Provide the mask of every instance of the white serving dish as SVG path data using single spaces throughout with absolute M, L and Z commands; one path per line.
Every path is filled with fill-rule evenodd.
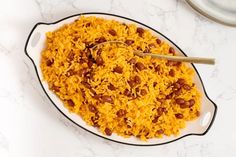
M 33 63 L 40 83 L 45 93 L 52 103 L 60 112 L 62 114 L 72 122 L 78 126 L 89 132 L 106 139 L 116 142 L 124 144 L 143 146 L 151 146 L 164 144 L 169 143 L 190 135 L 205 135 L 210 128 L 214 120 L 216 114 L 217 108 L 214 102 L 211 101 L 207 95 L 205 90 L 201 79 L 195 67 L 191 64 L 190 66 L 195 70 L 196 74 L 195 79 L 195 83 L 201 92 L 203 97 L 201 104 L 201 115 L 198 119 L 194 121 L 188 122 L 187 127 L 181 131 L 180 135 L 178 136 L 165 137 L 160 139 L 156 138 L 151 139 L 146 142 L 134 137 L 128 138 L 124 138 L 113 133 L 112 136 L 106 136 L 99 132 L 95 127 L 89 126 L 83 121 L 81 117 L 75 114 L 71 113 L 64 107 L 62 102 L 53 92 L 49 90 L 47 82 L 42 81 L 43 78 L 40 66 L 41 53 L 44 48 L 46 39 L 45 33 L 49 31 L 53 31 L 58 28 L 65 24 L 70 23 L 79 18 L 81 15 L 86 16 L 93 16 L 102 17 L 108 19 L 114 19 L 121 22 L 129 23 L 133 23 L 139 26 L 149 30 L 155 35 L 169 43 L 180 55 L 185 55 L 183 51 L 174 43 L 164 35 L 152 28 L 146 25 L 131 19 L 123 17 L 116 15 L 104 13 L 84 13 L 70 16 L 53 23 L 38 23 L 35 25 L 30 33 L 25 46 L 25 53 L 30 59 Z

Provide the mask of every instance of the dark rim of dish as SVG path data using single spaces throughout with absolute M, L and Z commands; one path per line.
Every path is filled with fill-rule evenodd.
M 201 85 L 202 83 L 204 93 L 206 97 L 214 106 L 214 110 L 213 117 L 207 129 L 202 133 L 192 133 L 181 136 L 179 138 L 166 142 L 155 144 L 136 144 L 125 142 L 123 142 L 105 137 L 91 131 L 83 127 L 74 121 L 70 118 L 64 113 L 60 110 L 52 100 L 48 94 L 43 86 L 39 76 L 38 71 L 33 59 L 30 56 L 27 51 L 27 48 L 29 40 L 33 32 L 38 25 L 50 25 L 55 24 L 67 19 L 78 16 L 94 14 L 105 15 L 122 18 L 136 23 L 141 25 L 157 33 L 174 45 L 180 50 L 183 55 L 187 56 L 176 44 L 167 37 L 158 31 L 153 28 L 135 20 L 125 17 L 118 15 L 108 13 L 94 12 L 89 12 L 87 13 L 81 13 L 69 16 L 55 22 L 48 23 L 40 22 L 35 25 L 32 29 L 26 41 L 25 47 L 24 50 L 26 55 L 32 62 L 34 66 L 39 82 L 44 92 L 51 102 L 57 109 L 57 110 L 69 120 L 76 125 L 85 130 L 95 135 L 105 139 L 108 140 L 118 143 L 123 144 L 134 146 L 153 146 L 162 145 L 166 144 L 171 143 L 178 140 L 191 135 L 203 136 L 204 135 L 208 132 L 212 125 L 215 119 L 217 110 L 217 106 L 208 96 L 205 89 L 204 85 L 200 76 L 195 66 L 192 63 L 192 66 L 196 72 L 200 80 Z

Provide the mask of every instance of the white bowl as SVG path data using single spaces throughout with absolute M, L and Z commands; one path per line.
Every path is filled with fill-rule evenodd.
M 156 138 L 151 139 L 146 142 L 134 137 L 126 138 L 113 134 L 109 136 L 104 135 L 95 128 L 86 124 L 81 117 L 75 114 L 71 113 L 64 107 L 62 102 L 53 92 L 49 90 L 47 83 L 43 81 L 42 73 L 40 67 L 40 63 L 41 53 L 45 46 L 46 37 L 45 33 L 49 31 L 53 31 L 58 28 L 65 24 L 70 23 L 79 18 L 81 15 L 86 16 L 91 16 L 102 17 L 108 19 L 113 19 L 122 22 L 129 23 L 133 23 L 139 26 L 149 30 L 155 35 L 167 42 L 181 55 L 185 55 L 183 51 L 174 43 L 164 35 L 152 28 L 146 25 L 131 19 L 123 17 L 116 15 L 104 13 L 84 13 L 82 14 L 73 15 L 52 23 L 38 23 L 35 25 L 30 33 L 25 46 L 25 52 L 32 62 L 34 66 L 40 83 L 45 93 L 55 107 L 67 118 L 78 126 L 89 132 L 106 139 L 116 142 L 124 144 L 143 146 L 151 146 L 164 144 L 169 143 L 190 135 L 203 135 L 207 133 L 211 126 L 214 120 L 216 114 L 217 108 L 214 102 L 211 101 L 207 95 L 205 90 L 201 79 L 195 67 L 191 64 L 190 66 L 194 69 L 196 73 L 194 82 L 197 86 L 202 94 L 201 111 L 201 116 L 197 119 L 187 123 L 186 129 L 182 129 L 180 135 L 176 136 L 164 137 L 160 139 Z

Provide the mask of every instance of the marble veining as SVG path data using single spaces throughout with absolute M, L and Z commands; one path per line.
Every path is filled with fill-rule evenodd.
M 143 156 L 192 157 L 210 157 L 235 156 L 236 152 L 236 127 L 233 120 L 236 119 L 236 83 L 235 85 L 236 75 L 235 70 L 236 64 L 235 60 L 236 56 L 236 28 L 221 25 L 211 21 L 200 15 L 191 9 L 184 0 L 116 0 L 24 0 L 20 1 L 14 0 L 0 1 L 0 69 L 1 73 L 0 82 L 0 157 L 42 157 L 56 156 L 61 157 L 67 156 L 74 157 L 101 157 L 110 156 L 120 157 L 124 156 L 135 157 Z M 60 114 L 50 102 L 44 93 L 40 86 L 33 66 L 30 60 L 24 55 L 24 46 L 27 36 L 34 25 L 38 22 L 53 22 L 67 16 L 83 12 L 107 12 L 129 17 L 144 23 L 156 29 L 174 41 L 187 55 L 192 56 L 212 57 L 216 58 L 216 65 L 212 66 L 202 65 L 196 65 L 197 70 L 201 76 L 207 92 L 209 96 L 218 106 L 218 114 L 214 124 L 209 132 L 204 137 L 192 136 L 188 137 L 167 145 L 152 147 L 138 147 L 122 145 L 100 138 L 87 132 L 73 124 Z

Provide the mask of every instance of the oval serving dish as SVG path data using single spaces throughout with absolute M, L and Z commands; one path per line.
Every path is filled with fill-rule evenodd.
M 189 64 L 190 67 L 193 68 L 196 74 L 195 75 L 194 82 L 202 94 L 201 107 L 201 113 L 200 117 L 193 121 L 187 123 L 186 128 L 182 129 L 178 136 L 171 136 L 169 137 L 165 136 L 162 138 L 154 138 L 147 141 L 142 141 L 139 139 L 134 137 L 126 138 L 113 134 L 109 136 L 104 135 L 95 128 L 86 124 L 81 117 L 73 113 L 70 113 L 67 108 L 65 108 L 62 101 L 50 90 L 49 90 L 47 82 L 43 81 L 42 73 L 40 67 L 41 53 L 45 47 L 46 37 L 46 32 L 53 31 L 60 27 L 64 25 L 72 22 L 77 19 L 81 16 L 93 16 L 100 17 L 108 19 L 113 19 L 117 21 L 126 23 L 135 24 L 139 26 L 149 30 L 153 35 L 157 36 L 162 40 L 166 41 L 169 45 L 176 49 L 177 54 L 187 56 L 178 46 L 165 36 L 159 32 L 152 28 L 146 25 L 129 18 L 124 17 L 112 14 L 104 13 L 81 13 L 83 14 L 78 14 L 67 17 L 55 22 L 51 23 L 38 23 L 35 25 L 30 33 L 25 46 L 25 52 L 32 62 L 35 68 L 37 76 L 42 87 L 45 93 L 52 103 L 60 112 L 62 114 L 72 122 L 78 126 L 91 133 L 98 136 L 106 139 L 112 141 L 124 144 L 139 146 L 152 146 L 164 144 L 169 143 L 190 135 L 205 135 L 208 131 L 213 123 L 216 115 L 217 107 L 215 103 L 207 96 L 206 92 L 199 74 L 193 64 Z

